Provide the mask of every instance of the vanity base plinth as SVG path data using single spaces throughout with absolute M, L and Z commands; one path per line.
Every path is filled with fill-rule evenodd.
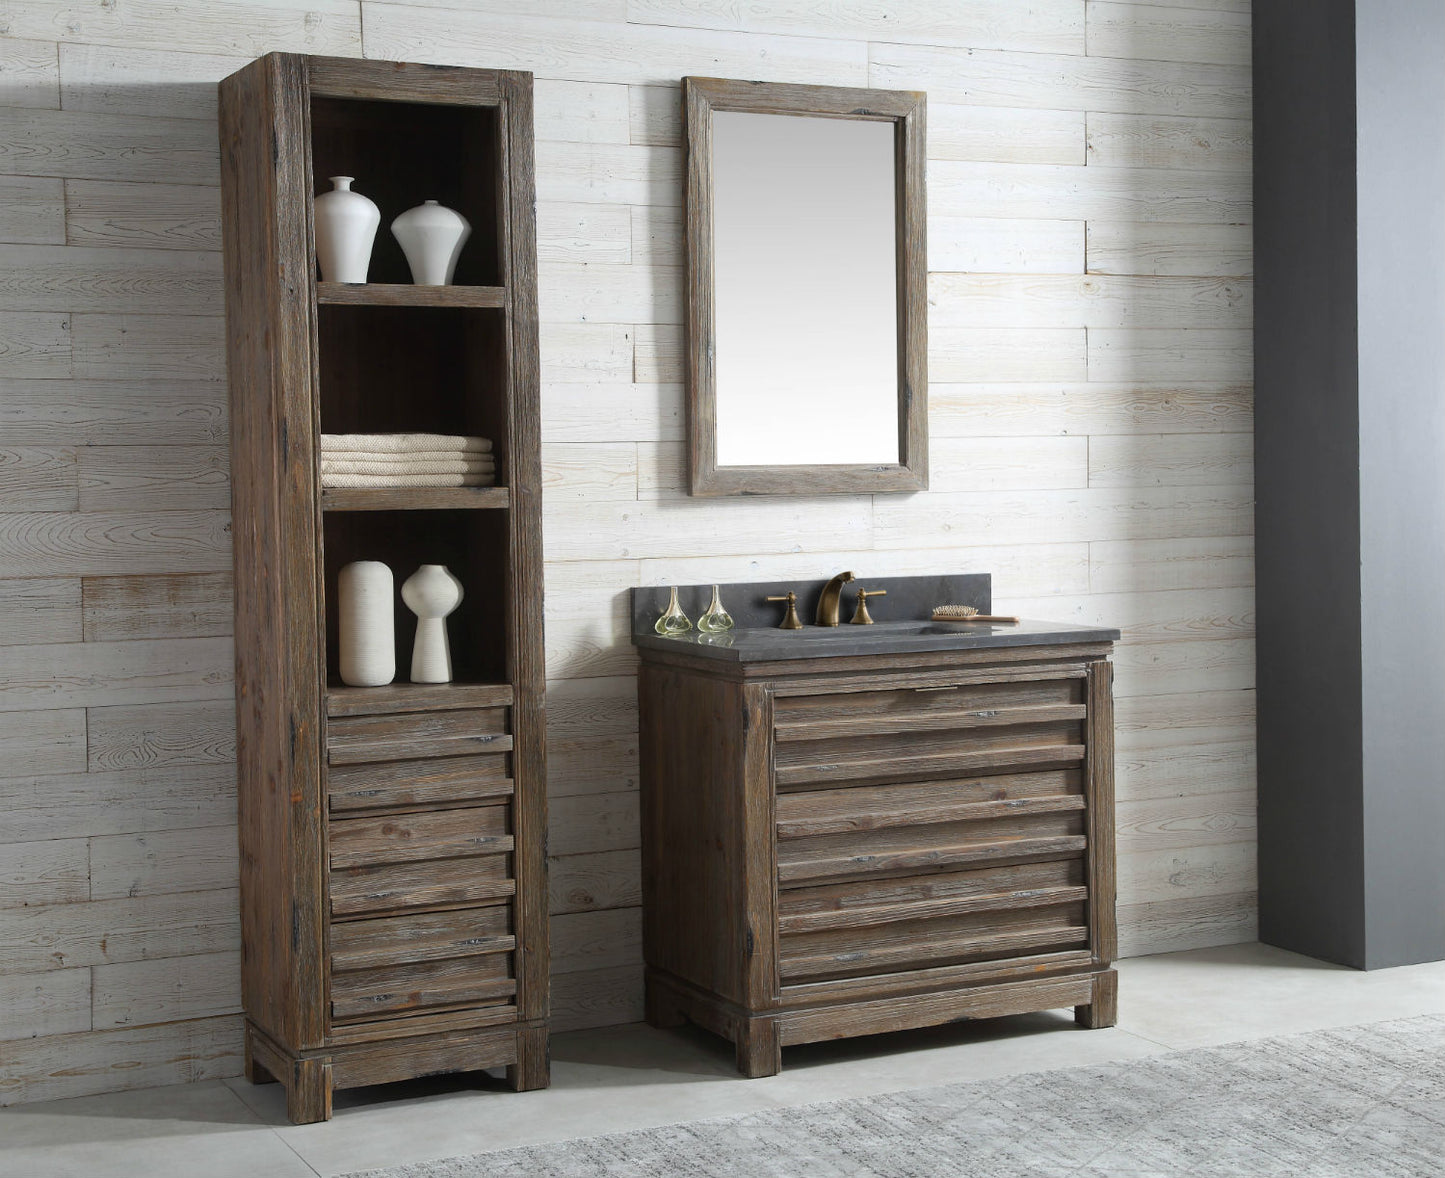
M 1087 1029 L 1101 1029 L 1115 1026 L 1118 1020 L 1117 972 L 1111 969 L 1094 976 L 1090 1002 L 1075 1007 L 1075 1018 L 1078 1025 Z
M 332 1118 L 332 1091 L 433 1075 L 505 1067 L 509 1084 L 518 1092 L 547 1087 L 549 1076 L 546 1025 L 540 1022 L 436 1031 L 409 1036 L 326 1046 L 296 1053 L 282 1047 L 248 1019 L 245 1026 L 245 1076 L 253 1083 L 279 1082 L 286 1088 L 288 1117 L 295 1124 L 314 1123 Z
M 991 1018 L 1073 1007 L 1078 1025 L 1091 1029 L 1111 1027 L 1117 1020 L 1117 975 L 1114 970 L 1036 978 L 843 1002 L 835 1001 L 766 1013 L 747 1011 L 651 967 L 646 972 L 646 1019 L 650 1026 L 669 1029 L 688 1021 L 735 1044 L 738 1073 L 749 1078 L 775 1075 L 782 1069 L 781 1047 L 935 1026 L 972 1019 Z

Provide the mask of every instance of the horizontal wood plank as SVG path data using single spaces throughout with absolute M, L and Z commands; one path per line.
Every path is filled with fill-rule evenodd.
M 0 176 L 0 241 L 11 243 L 36 244 L 62 244 L 66 241 L 65 218 L 65 201 L 62 181 L 53 177 Z
M 233 631 L 233 587 L 230 573 L 212 574 L 85 577 L 80 583 L 83 587 L 84 638 L 88 642 L 130 641 L 140 639 L 226 637 Z
M 139 961 L 95 967 L 94 972 L 93 1016 L 95 1028 L 138 1026 L 238 1013 L 241 1009 L 239 950 L 216 953 L 197 953 L 151 961 Z
M 14 647 L 7 653 L 4 671 L 0 678 L 0 710 L 13 711 L 162 703 L 166 701 L 185 703 L 208 699 L 230 701 L 233 697 L 233 648 L 229 638 L 186 638 L 52 644 Z
M 93 837 L 90 841 L 90 886 L 92 899 L 110 899 L 236 888 L 239 880 L 238 850 L 234 828 L 225 826 Z
M 235 758 L 235 715 L 233 699 L 226 698 L 212 702 L 95 707 L 88 710 L 88 754 L 90 770 L 139 769 L 176 765 L 230 764 Z
M 113 1091 L 218 1079 L 239 1074 L 242 1064 L 242 1023 L 238 1014 L 135 1028 L 95 1030 L 48 1036 L 9 1045 L 0 1056 L 0 1105 L 86 1096 Z
M 39 578 L 16 580 L 0 580 L 0 646 L 32 644 L 79 642 L 82 637 L 81 582 L 78 578 Z

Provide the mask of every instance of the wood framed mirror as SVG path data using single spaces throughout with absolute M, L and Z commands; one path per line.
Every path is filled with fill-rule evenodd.
M 858 493 L 921 490 L 927 487 L 925 100 L 921 93 L 688 77 L 683 79 L 686 148 L 687 354 L 690 487 L 693 495 Z

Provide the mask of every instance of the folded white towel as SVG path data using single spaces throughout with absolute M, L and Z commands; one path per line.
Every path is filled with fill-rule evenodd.
M 494 485 L 495 477 L 491 474 L 406 474 L 384 475 L 354 474 L 335 474 L 322 472 L 321 482 L 322 488 L 369 488 L 373 489 L 421 487 L 477 487 Z
M 440 462 L 491 463 L 495 461 L 495 456 L 488 452 L 449 450 L 421 451 L 402 453 L 389 453 L 361 450 L 339 450 L 331 449 L 321 451 L 321 461 L 326 462 L 371 462 L 403 465 L 418 462 Z
M 447 459 L 432 459 L 413 460 L 411 456 L 347 459 L 323 456 L 320 463 L 322 474 L 360 474 L 383 475 L 412 474 L 494 474 L 496 461 L 489 455 L 472 458 L 458 456 Z
M 321 434 L 320 451 L 360 451 L 376 454 L 402 454 L 441 451 L 472 453 L 483 453 L 492 451 L 492 440 L 476 437 L 420 433 L 404 434 Z

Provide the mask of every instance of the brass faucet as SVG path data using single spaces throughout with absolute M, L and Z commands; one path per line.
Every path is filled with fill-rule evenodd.
M 846 571 L 835 576 L 826 584 L 820 596 L 817 608 L 816 625 L 835 627 L 839 625 L 839 602 L 842 586 L 855 579 L 854 572 Z

